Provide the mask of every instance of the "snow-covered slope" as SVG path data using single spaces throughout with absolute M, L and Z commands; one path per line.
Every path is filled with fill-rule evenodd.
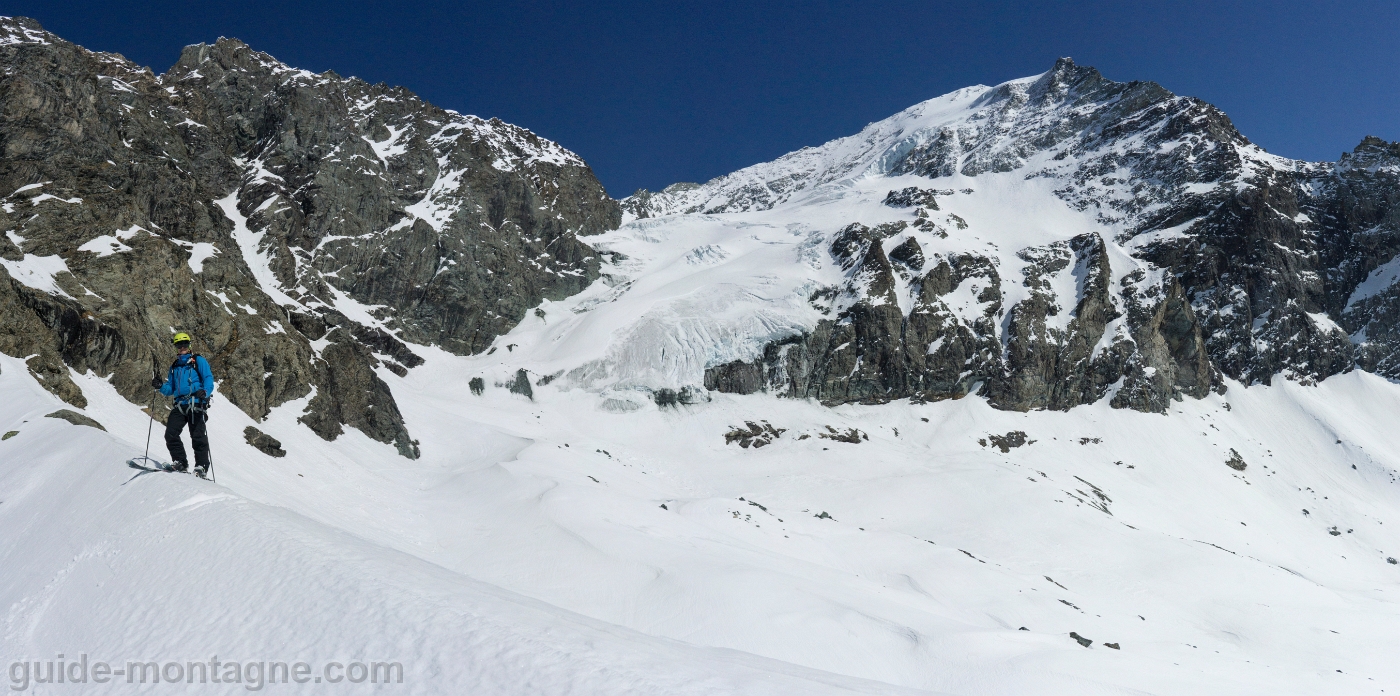
M 236 424 L 214 418 L 219 485 L 184 476 L 129 468 L 119 462 L 140 453 L 144 416 L 108 390 L 88 409 L 124 438 L 42 415 L 64 406 L 26 375 L 21 362 L 0 355 L 0 422 L 19 431 L 0 448 L 0 523 L 5 543 L 0 548 L 0 605 L 6 606 L 0 642 L 11 690 L 38 693 L 126 693 L 137 688 L 121 673 L 102 686 L 91 668 L 98 661 L 125 672 L 129 662 L 156 662 L 165 672 L 159 693 L 233 693 L 281 687 L 270 663 L 307 663 L 311 692 L 339 693 L 362 675 L 352 664 L 397 663 L 401 671 L 375 672 L 375 678 L 404 693 L 541 694 L 913 693 L 895 687 L 728 650 L 664 639 L 580 615 L 473 578 L 465 569 L 440 566 L 450 552 L 412 553 L 421 540 L 404 534 L 401 505 L 435 497 L 454 487 L 433 486 L 426 493 L 390 471 L 395 459 L 380 445 L 337 467 L 338 452 L 302 458 L 290 469 L 274 461 L 258 461 L 251 447 L 234 445 Z M 528 441 L 479 425 L 471 432 L 488 443 L 456 467 L 489 470 Z M 171 675 L 212 660 L 220 660 L 214 680 L 239 684 L 220 687 Z M 72 674 L 86 683 L 52 685 L 52 671 L 60 660 L 88 665 Z M 262 488 L 284 488 L 293 476 L 303 491 L 282 490 L 275 503 L 301 499 L 291 508 L 255 501 Z M 380 477 L 396 486 L 371 500 L 360 486 Z M 304 513 L 343 517 L 340 530 Z M 366 531 L 397 543 L 378 545 L 355 533 Z
M 593 241 L 598 248 L 623 255 L 601 282 L 584 294 L 544 306 L 546 318 L 528 319 L 497 343 L 521 345 L 510 360 L 542 375 L 566 368 L 568 379 L 584 387 L 655 388 L 704 387 L 706 369 L 735 360 L 758 360 L 769 343 L 813 331 L 821 320 L 838 314 L 864 296 L 863 288 L 853 287 L 824 304 L 811 301 L 819 290 L 844 287 L 853 272 L 827 251 L 841 229 L 854 220 L 873 227 L 904 223 L 900 231 L 881 243 L 889 251 L 914 238 L 928 260 L 970 253 L 989 259 L 1001 278 L 1020 278 L 1035 262 L 1015 255 L 1020 249 L 1051 246 L 1098 229 L 1092 216 L 1069 209 L 1054 194 L 1052 180 L 1026 180 L 1015 174 L 987 174 L 976 178 L 957 175 L 937 182 L 952 194 L 939 199 L 939 211 L 929 213 L 930 229 L 908 226 L 911 212 L 881 204 L 890 191 L 928 183 L 917 176 L 858 177 L 827 186 L 796 204 L 739 214 L 697 214 L 633 220 Z M 986 311 L 974 281 L 949 300 L 949 311 L 970 325 Z M 896 277 L 895 297 L 906 314 L 920 287 L 907 272 Z M 1118 280 L 1144 266 L 1115 245 Z M 1008 283 L 1001 303 L 1007 307 L 1027 298 L 1026 287 Z M 1078 291 L 1070 268 L 1064 274 L 1066 300 L 1072 308 Z
M 385 377 L 406 399 L 405 418 L 422 436 L 423 458 L 413 462 L 353 431 L 327 446 L 295 423 L 296 403 L 258 426 L 281 440 L 289 457 L 272 459 L 242 442 L 243 416 L 218 410 L 211 424 L 219 484 L 123 466 L 142 446 L 145 416 L 93 377 L 76 376 L 109 434 L 40 416 L 62 406 L 12 359 L 2 357 L 3 427 L 20 433 L 0 444 L 0 526 L 4 530 L 3 655 L 33 661 L 86 652 L 93 659 L 285 661 L 398 661 L 414 693 L 898 693 L 900 688 L 952 693 L 1358 694 L 1400 684 L 1389 639 L 1400 622 L 1400 568 L 1387 562 L 1400 548 L 1400 466 L 1388 416 L 1400 408 L 1400 386 L 1360 371 L 1308 388 L 1290 382 L 1184 402 L 1166 417 L 1098 405 L 1026 414 L 995 410 L 979 399 L 829 408 L 807 401 L 721 394 L 706 403 L 619 413 L 589 391 L 537 385 L 533 401 L 489 383 L 482 397 L 463 396 L 460 384 L 491 369 L 489 361 L 432 353 L 427 369 Z M 726 433 L 767 422 L 778 435 L 762 448 L 726 442 Z M 1069 633 L 1094 641 L 1086 650 Z

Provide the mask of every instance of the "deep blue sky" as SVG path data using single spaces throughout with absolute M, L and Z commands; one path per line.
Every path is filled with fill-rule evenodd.
M 1400 141 L 1400 2 L 956 2 L 665 2 L 401 3 L 379 2 L 235 3 L 3 0 L 0 14 L 34 16 L 49 30 L 94 50 L 115 51 L 160 73 L 174 63 L 182 46 L 233 35 L 293 66 L 403 85 L 439 106 L 521 124 L 583 155 L 614 197 L 679 181 L 700 181 L 849 133 L 915 103 L 969 84 L 992 84 L 1045 71 L 1064 54 L 1117 80 L 1155 80 L 1175 92 L 1203 98 L 1223 108 L 1245 135 L 1275 154 L 1307 159 L 1333 159 L 1369 134 Z

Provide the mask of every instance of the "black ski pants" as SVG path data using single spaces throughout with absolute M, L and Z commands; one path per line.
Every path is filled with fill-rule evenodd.
M 197 466 L 207 469 L 210 463 L 209 446 L 206 427 L 207 413 L 202 410 L 186 407 L 177 406 L 170 413 L 166 423 L 165 439 L 172 463 L 184 465 L 188 463 L 186 452 L 180 436 L 187 422 L 188 423 Z

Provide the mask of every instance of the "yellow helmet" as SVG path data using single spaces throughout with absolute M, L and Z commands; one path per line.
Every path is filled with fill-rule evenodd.
M 181 342 L 191 342 L 191 337 L 186 333 L 182 332 L 178 332 L 172 336 L 172 344 L 178 344 Z

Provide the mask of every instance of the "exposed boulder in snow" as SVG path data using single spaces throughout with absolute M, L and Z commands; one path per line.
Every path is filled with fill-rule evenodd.
M 1011 449 L 1020 447 L 1035 441 L 1028 441 L 1027 434 L 1023 431 L 1012 431 L 1002 435 L 990 435 L 984 439 L 979 439 L 978 443 L 985 447 L 989 444 L 1004 453 L 1009 453 Z
M 922 207 L 928 210 L 939 210 L 936 197 L 940 195 L 950 196 L 954 193 L 950 190 L 938 190 L 924 189 L 917 187 L 907 187 L 903 189 L 890 191 L 883 200 L 884 204 L 893 207 Z
M 107 429 L 97 421 L 87 416 L 68 409 L 61 409 L 45 415 L 45 417 L 59 419 L 67 421 L 75 425 L 90 427 L 105 431 Z
M 505 385 L 510 392 L 522 395 L 533 400 L 533 392 L 527 371 L 523 369 L 518 369 L 512 380 Z
M 851 444 L 859 444 L 870 439 L 868 435 L 862 431 L 856 428 L 848 428 L 844 430 L 839 430 L 828 425 L 825 432 L 818 432 L 818 437 L 824 439 Z M 827 517 L 827 513 L 823 512 L 821 517 Z
M 770 444 L 779 437 L 786 429 L 774 427 L 765 420 L 757 422 L 747 421 L 744 427 L 732 427 L 724 436 L 725 444 L 737 443 L 740 447 L 745 448 L 753 447 L 757 448 Z
M 1242 457 L 1233 447 L 1230 451 L 1230 456 L 1226 462 L 1227 466 L 1237 471 L 1243 471 L 1247 469 L 1247 464 Z
M 286 451 L 282 449 L 282 443 L 278 440 L 252 426 L 246 426 L 244 430 L 244 438 L 247 443 L 267 455 L 280 458 L 286 456 Z

